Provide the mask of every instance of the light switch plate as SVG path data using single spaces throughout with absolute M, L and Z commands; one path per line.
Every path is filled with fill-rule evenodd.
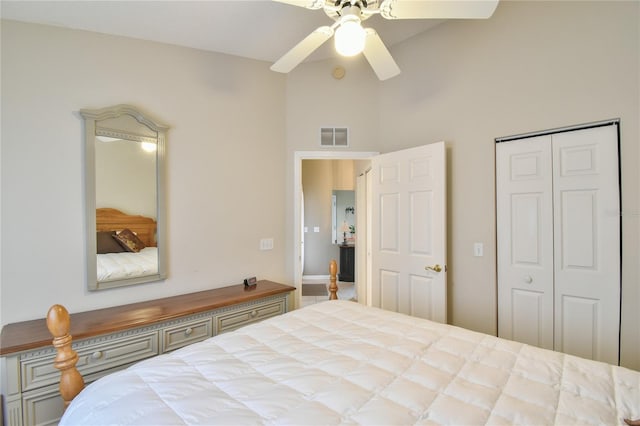
M 477 257 L 482 257 L 483 255 L 483 243 L 474 243 L 473 249 L 474 251 L 474 256 Z
M 274 239 L 272 238 L 264 238 L 260 240 L 260 250 L 272 250 L 274 246 Z

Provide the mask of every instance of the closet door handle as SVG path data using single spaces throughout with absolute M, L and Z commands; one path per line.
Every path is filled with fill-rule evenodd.
M 527 275 L 523 277 L 523 281 L 528 284 L 531 284 L 533 282 L 533 278 L 531 276 Z

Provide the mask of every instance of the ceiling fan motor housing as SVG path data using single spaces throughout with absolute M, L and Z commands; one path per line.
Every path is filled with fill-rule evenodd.
M 324 8 L 325 13 L 331 18 L 338 21 L 343 17 L 347 15 L 354 15 L 360 18 L 361 22 L 367 19 L 377 11 L 379 2 L 378 0 L 338 0 L 334 1 L 330 0 L 326 0 L 326 4 Z

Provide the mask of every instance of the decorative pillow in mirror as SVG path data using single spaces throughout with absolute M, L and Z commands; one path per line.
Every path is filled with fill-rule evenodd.
M 114 238 L 116 231 L 100 231 L 96 233 L 97 247 L 97 254 L 118 253 L 127 251 Z
M 138 252 L 146 247 L 144 243 L 136 236 L 134 232 L 129 229 L 125 229 L 116 233 L 113 237 L 124 249 L 130 252 Z

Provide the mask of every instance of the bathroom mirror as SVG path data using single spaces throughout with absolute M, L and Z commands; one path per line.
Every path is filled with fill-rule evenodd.
M 166 278 L 166 262 L 164 185 L 165 144 L 168 127 L 160 123 L 141 111 L 129 105 L 119 105 L 96 110 L 84 109 L 79 112 L 84 119 L 85 129 L 86 228 L 87 280 L 89 290 L 99 290 L 160 280 Z
M 332 190 L 332 244 L 355 244 L 355 191 L 351 190 Z

